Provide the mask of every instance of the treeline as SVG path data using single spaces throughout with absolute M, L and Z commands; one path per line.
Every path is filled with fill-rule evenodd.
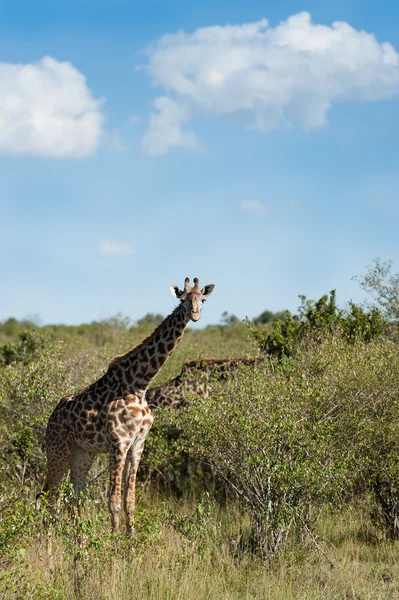
M 147 335 L 164 320 L 164 315 L 149 313 L 134 322 L 130 318 L 119 313 L 119 314 L 100 321 L 94 321 L 88 324 L 72 325 L 59 324 L 55 325 L 40 325 L 40 319 L 26 319 L 18 320 L 13 317 L 0 321 L 0 346 L 10 343 L 15 343 L 26 332 L 38 330 L 52 338 L 66 341 L 80 339 L 88 345 L 105 345 L 123 332 L 137 333 L 137 335 Z M 255 324 L 266 325 L 277 321 L 286 319 L 286 311 L 273 312 L 266 310 L 252 320 Z M 221 329 L 231 326 L 241 325 L 242 321 L 235 315 L 224 311 L 221 316 L 219 324 L 210 325 L 204 329 Z

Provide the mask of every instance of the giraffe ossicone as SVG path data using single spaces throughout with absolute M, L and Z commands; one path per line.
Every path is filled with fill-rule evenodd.
M 109 506 L 113 529 L 117 529 L 122 505 L 122 489 L 127 532 L 131 533 L 133 526 L 133 516 L 135 505 L 136 476 L 146 437 L 153 423 L 153 418 L 145 396 L 148 386 L 179 342 L 190 320 L 199 321 L 203 303 L 214 289 L 213 283 L 201 289 L 197 277 L 192 288 L 187 277 L 182 291 L 176 286 L 170 286 L 171 293 L 181 301 L 177 307 L 154 331 L 149 337 L 126 353 L 111 360 L 107 372 L 99 379 L 84 389 L 61 399 L 50 416 L 46 431 L 47 471 L 45 484 L 41 493 L 54 494 L 69 466 L 71 480 L 76 494 L 82 490 L 96 454 L 108 452 L 110 456 L 110 483 Z

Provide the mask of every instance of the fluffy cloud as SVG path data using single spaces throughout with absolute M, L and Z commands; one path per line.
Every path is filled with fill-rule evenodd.
M 345 22 L 335 22 L 330 26 L 313 24 L 309 13 L 303 12 L 292 16 L 275 27 L 270 27 L 267 20 L 235 26 L 230 25 L 201 28 L 190 34 L 183 32 L 164 36 L 148 49 L 148 64 L 145 69 L 155 84 L 164 90 L 166 94 L 154 101 L 157 112 L 151 115 L 148 129 L 143 140 L 145 149 L 152 154 L 166 153 L 173 146 L 197 147 L 199 142 L 192 131 L 185 131 L 184 127 L 195 115 L 206 116 L 235 115 L 246 125 L 261 130 L 297 126 L 310 130 L 325 125 L 328 111 L 335 101 L 372 101 L 388 99 L 399 95 L 399 56 L 391 44 L 378 42 L 372 34 L 355 29 Z
M 23 65 L 17 64 L 0 63 L 0 153 L 15 155 L 23 154 L 59 157 L 71 157 L 82 158 L 93 154 L 98 147 L 102 131 L 103 118 L 101 112 L 101 101 L 95 99 L 86 84 L 84 76 L 69 62 L 60 62 L 50 57 L 45 57 L 36 63 Z
M 191 111 L 187 109 L 184 105 L 173 100 L 166 96 L 158 97 L 154 102 L 154 107 L 159 111 L 150 115 L 149 122 L 149 128 L 143 137 L 142 142 L 144 149 L 151 155 L 165 154 L 172 146 L 181 146 L 192 149 L 198 147 L 198 142 L 194 133 L 190 131 L 183 131 L 182 127 L 184 123 L 191 119 Z
M 124 256 L 133 254 L 133 250 L 128 244 L 121 242 L 115 241 L 111 241 L 106 239 L 101 241 L 98 247 L 98 253 L 103 256 Z
M 249 200 L 241 202 L 240 207 L 241 211 L 261 217 L 269 215 L 269 210 L 264 204 L 257 200 Z

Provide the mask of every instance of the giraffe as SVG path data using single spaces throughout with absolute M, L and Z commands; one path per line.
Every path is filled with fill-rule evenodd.
M 183 291 L 176 286 L 170 286 L 171 293 L 181 301 L 175 309 L 142 343 L 110 361 L 107 373 L 86 388 L 60 400 L 49 419 L 46 431 L 47 473 L 41 495 L 47 492 L 52 497 L 69 466 L 70 476 L 76 495 L 82 490 L 96 454 L 108 452 L 110 457 L 110 480 L 109 507 L 113 531 L 118 529 L 122 500 L 122 478 L 124 507 L 127 535 L 132 533 L 135 502 L 136 475 L 146 438 L 154 420 L 145 397 L 149 384 L 176 347 L 190 321 L 196 322 L 200 319 L 202 304 L 213 291 L 215 285 L 211 284 L 201 289 L 197 277 L 192 288 L 186 277 Z
M 249 366 L 264 361 L 264 357 L 232 357 L 234 358 L 216 359 L 210 359 L 186 360 L 183 365 L 182 371 L 178 376 L 166 383 L 148 388 L 146 399 L 151 410 L 162 408 L 176 409 L 187 404 L 187 397 L 194 394 L 208 396 L 212 389 L 212 381 L 220 381 L 227 380 L 230 374 L 241 365 L 245 365 Z

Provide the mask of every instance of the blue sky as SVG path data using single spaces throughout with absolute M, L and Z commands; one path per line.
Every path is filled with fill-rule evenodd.
M 182 285 L 186 275 L 217 286 L 204 310 L 201 324 L 218 323 L 223 311 L 253 318 L 264 310 L 297 309 L 299 293 L 315 299 L 335 287 L 340 303 L 364 297 L 351 276 L 362 274 L 375 257 L 392 261 L 398 271 L 399 173 L 399 6 L 393 2 L 211 2 L 191 3 L 180 1 L 0 0 L 0 266 L 1 272 L 0 319 L 38 315 L 43 323 L 79 323 L 105 318 L 120 311 L 134 320 L 149 312 L 168 314 L 176 302 L 167 289 L 170 284 Z

